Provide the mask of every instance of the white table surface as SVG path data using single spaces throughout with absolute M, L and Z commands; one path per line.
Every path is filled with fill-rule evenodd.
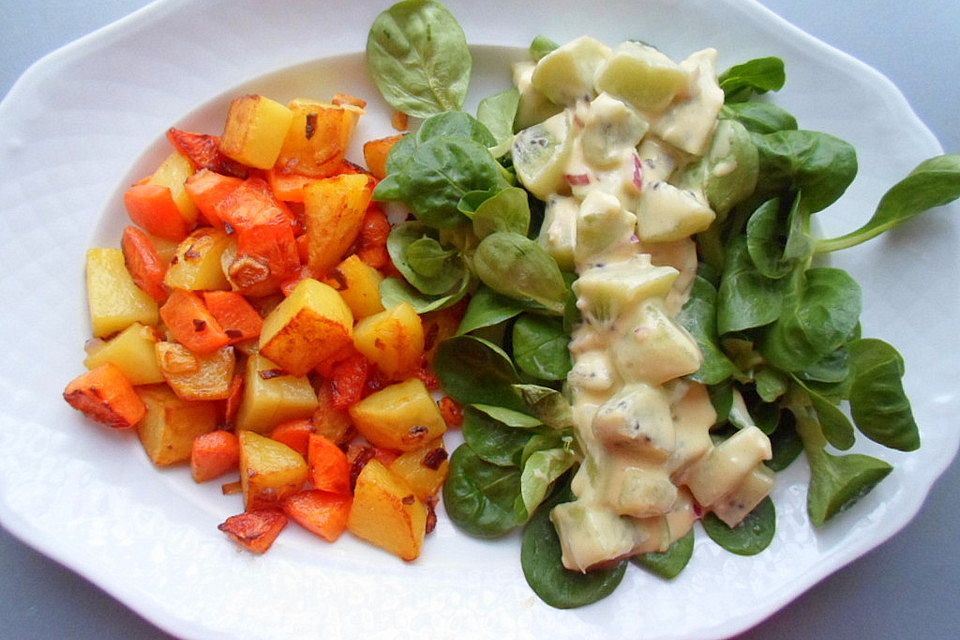
M 955 461 L 936 485 L 916 519 L 886 544 L 840 571 L 740 638 L 760 640 L 874 638 L 915 638 L 952 640 L 960 637 L 960 510 L 953 496 L 960 496 L 960 464 Z M 840 0 L 764 0 L 766 6 L 817 37 L 879 69 L 894 81 L 948 152 L 960 152 L 960 4 L 957 0 Z M 82 578 L 36 552 L 0 528 L 0 638 L 155 639 L 170 637 Z M 0 95 L 5 95 L 19 75 L 43 55 L 146 4 L 143 0 L 0 0 Z

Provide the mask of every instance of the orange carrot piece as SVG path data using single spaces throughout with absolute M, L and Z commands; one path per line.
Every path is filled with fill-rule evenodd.
M 232 516 L 217 527 L 231 538 L 231 539 L 253 553 L 262 554 L 268 550 L 288 522 L 287 516 L 280 511 L 272 509 L 261 509 L 247 512 Z
M 315 428 L 310 419 L 297 419 L 284 422 L 278 425 L 270 432 L 269 437 L 288 446 L 299 453 L 306 458 L 308 454 L 310 436 L 315 432 Z
M 185 180 L 185 190 L 207 223 L 216 228 L 223 229 L 223 222 L 219 217 L 217 210 L 218 205 L 237 188 L 244 182 L 240 178 L 219 174 L 204 167 Z
M 220 137 L 207 134 L 195 133 L 174 128 L 170 128 L 167 133 L 168 141 L 183 155 L 187 157 L 197 170 L 207 169 L 222 174 L 238 177 L 242 179 L 247 177 L 250 171 L 248 167 L 224 155 L 219 149 Z
M 198 354 L 210 353 L 230 343 L 230 339 L 196 293 L 190 291 L 178 289 L 171 293 L 166 302 L 160 309 L 160 316 L 173 337 L 189 350 Z
M 448 426 L 453 427 L 459 427 L 463 425 L 464 418 L 462 406 L 449 396 L 444 395 L 440 400 L 438 404 L 441 415 Z
M 124 195 L 124 202 L 130 218 L 136 224 L 151 234 L 161 238 L 178 242 L 184 239 L 190 231 L 190 225 L 180 212 L 176 205 L 169 188 L 161 185 L 143 183 L 134 185 L 127 189 Z
M 258 177 L 251 177 L 246 180 L 216 205 L 216 215 L 223 221 L 239 232 L 263 225 L 280 225 L 285 224 L 291 226 L 295 223 L 295 216 L 274 195 L 266 181 Z
M 355 429 L 347 411 L 336 409 L 333 404 L 332 391 L 329 381 L 322 381 L 317 387 L 317 397 L 318 403 L 316 409 L 311 417 L 315 432 L 322 435 L 340 447 L 346 446 L 356 435 Z
M 252 258 L 267 266 L 269 270 L 269 279 L 279 287 L 280 284 L 296 275 L 301 266 L 297 243 L 294 234 L 293 227 L 287 222 L 258 225 L 238 232 L 237 256 Z
M 331 395 L 334 407 L 343 411 L 361 400 L 364 392 L 371 365 L 370 361 L 362 354 L 355 352 L 333 366 L 330 377 L 331 385 Z
M 243 397 L 243 392 L 244 378 L 242 374 L 235 374 L 231 382 L 229 392 L 224 404 L 224 424 L 228 425 L 232 425 Z
M 237 495 L 242 493 L 242 482 L 238 480 L 236 481 L 228 482 L 221 485 L 221 491 L 223 495 Z
M 282 503 L 282 507 L 285 513 L 302 527 L 330 542 L 335 542 L 346 529 L 353 497 L 346 495 L 329 493 L 315 489 L 301 491 L 285 498 Z
M 386 246 L 388 237 L 391 229 L 389 221 L 384 213 L 377 207 L 369 207 L 364 216 L 358 238 L 356 253 L 363 262 L 377 269 L 382 269 L 390 263 L 390 258 Z
M 167 299 L 169 291 L 164 282 L 166 266 L 162 260 L 152 239 L 139 228 L 132 226 L 127 226 L 123 233 L 121 246 L 126 267 L 137 286 L 161 304 Z
M 285 202 L 303 202 L 304 199 L 303 190 L 306 185 L 316 182 L 319 178 L 306 176 L 301 174 L 286 172 L 280 169 L 279 170 L 276 166 L 267 171 L 267 180 L 276 198 Z
M 309 435 L 307 459 L 311 481 L 316 489 L 338 494 L 350 494 L 350 464 L 345 453 L 335 444 L 324 436 L 314 433 Z
M 191 454 L 191 470 L 193 479 L 198 483 L 214 479 L 239 468 L 239 440 L 235 433 L 219 430 L 203 434 L 194 439 Z
M 205 305 L 224 331 L 230 338 L 230 343 L 232 344 L 259 337 L 263 324 L 263 319 L 252 305 L 240 293 L 229 291 L 206 291 L 202 294 Z
M 367 464 L 372 460 L 377 460 L 387 468 L 398 458 L 400 454 L 386 449 L 356 442 L 350 444 L 347 448 L 346 455 L 350 465 L 350 486 L 352 491 L 355 487 L 357 478 Z
M 146 406 L 122 371 L 113 363 L 105 363 L 77 377 L 68 384 L 63 394 L 64 399 L 73 407 L 95 421 L 117 429 L 131 428 L 141 421 L 146 412 Z
M 388 156 L 390 151 L 397 142 L 405 136 L 398 134 L 384 138 L 368 141 L 363 146 L 363 153 L 366 164 L 372 175 L 379 180 L 383 180 L 387 174 L 386 166 Z

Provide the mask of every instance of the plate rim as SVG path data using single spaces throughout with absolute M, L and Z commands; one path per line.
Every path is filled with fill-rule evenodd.
M 80 562 L 76 557 L 71 557 L 67 548 L 56 545 L 44 537 L 30 537 L 38 529 L 29 519 L 9 507 L 4 495 L 0 490 L 0 524 L 24 543 L 83 576 L 157 626 L 170 632 L 205 633 L 210 631 L 207 627 L 181 626 L 164 617 L 162 608 L 154 610 L 148 597 L 142 601 L 131 600 L 128 593 L 119 593 L 122 587 L 111 574 L 99 575 L 95 561 Z M 152 20 L 160 19 L 178 6 L 193 4 L 187 0 L 155 0 L 149 4 L 118 20 L 57 49 L 35 62 L 17 80 L 0 104 L 0 117 L 17 101 L 24 87 L 78 55 L 84 52 L 84 48 L 127 29 L 145 26 Z M 839 563 L 827 569 L 808 571 L 804 576 L 802 588 L 767 608 L 759 615 L 751 617 L 746 626 L 738 626 L 737 631 L 742 631 L 758 623 L 802 594 L 822 579 L 883 543 L 909 523 L 922 507 L 925 498 L 934 484 L 955 458 L 960 440 L 959 436 L 954 443 L 952 452 L 937 459 L 939 463 L 932 472 L 933 481 L 923 488 L 921 499 L 910 503 L 911 508 L 902 512 L 900 518 L 888 513 L 882 538 L 846 552 Z M 748 7 L 763 14 L 765 19 L 774 21 L 778 28 L 790 30 L 792 34 L 844 60 L 846 64 L 857 66 L 861 72 L 872 74 L 898 97 L 915 120 L 911 124 L 923 130 L 936 147 L 942 152 L 942 147 L 934 135 L 915 113 L 902 93 L 885 75 L 854 57 L 817 39 L 753 0 L 725 0 L 728 4 Z

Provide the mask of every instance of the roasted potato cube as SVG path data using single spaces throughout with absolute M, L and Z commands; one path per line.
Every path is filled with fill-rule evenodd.
M 89 369 L 93 369 L 102 364 L 109 362 L 117 366 L 133 385 L 162 383 L 165 379 L 156 359 L 155 346 L 158 339 L 154 328 L 135 322 L 113 338 L 105 342 L 97 342 L 88 348 L 88 355 L 83 364 Z
M 260 338 L 260 352 L 292 375 L 302 376 L 334 354 L 342 351 L 352 341 L 353 317 L 350 309 L 339 294 L 331 287 L 313 279 L 305 279 L 297 284 L 292 293 L 265 318 Z
M 315 276 L 321 277 L 340 262 L 346 252 L 355 241 L 360 231 L 365 213 L 372 196 L 372 179 L 365 174 L 343 174 L 320 180 L 304 187 L 304 201 L 308 251 L 308 267 Z
M 266 433 L 282 422 L 300 418 L 309 418 L 317 407 L 317 397 L 307 378 L 290 375 L 266 358 L 256 354 L 250 356 L 247 362 L 243 388 L 243 396 L 236 417 L 237 429 Z
M 244 430 L 239 432 L 240 454 L 239 462 L 241 483 L 246 511 L 274 506 L 278 507 L 284 498 L 297 492 L 302 488 L 308 478 L 308 465 L 300 454 L 284 444 L 253 432 Z
M 232 159 L 255 168 L 268 169 L 274 165 L 278 157 L 293 118 L 292 112 L 285 106 L 260 95 L 244 95 L 233 100 L 229 108 L 223 134 L 220 141 L 220 151 Z
M 349 413 L 357 430 L 373 444 L 380 447 L 402 451 L 412 451 L 442 436 L 446 429 L 446 425 L 436 404 L 422 381 L 415 377 L 403 382 L 391 385 L 368 396 L 350 408 Z
M 158 342 L 155 346 L 157 361 L 167 382 L 177 395 L 186 400 L 215 400 L 226 399 L 230 394 L 235 364 L 234 348 L 226 346 L 208 354 L 195 354 L 181 344 L 172 342 Z
M 293 116 L 276 163 L 279 170 L 296 173 L 312 177 L 327 177 L 335 174 L 340 168 L 357 122 L 364 109 L 351 105 L 340 105 L 297 99 L 287 104 Z
M 441 438 L 416 449 L 402 454 L 389 465 L 389 469 L 395 474 L 407 482 L 419 499 L 425 501 L 438 493 L 447 475 L 449 465 L 448 460 L 448 455 Z
M 379 180 L 385 179 L 387 172 L 386 166 L 389 153 L 395 144 L 405 136 L 401 134 L 375 140 L 371 140 L 363 144 L 363 153 L 366 164 L 372 175 Z
M 410 486 L 381 463 L 375 459 L 368 462 L 358 476 L 348 523 L 348 528 L 353 534 L 378 546 L 408 561 L 416 559 L 420 554 L 426 529 L 427 510 L 424 504 L 418 499 Z
M 365 263 L 354 253 L 340 263 L 329 275 L 324 282 L 337 290 L 350 308 L 355 319 L 364 318 L 384 310 L 379 289 L 383 276 L 376 269 Z
M 86 280 L 88 303 L 94 337 L 105 337 L 127 328 L 136 321 L 146 325 L 156 325 L 159 320 L 158 306 L 155 300 L 137 286 L 126 268 L 122 251 L 114 248 L 94 248 L 87 251 L 86 270 Z
M 188 178 L 195 173 L 194 167 L 187 157 L 178 152 L 174 151 L 163 161 L 151 176 L 147 179 L 146 183 L 166 187 L 170 190 L 171 196 L 176 207 L 184 219 L 191 228 L 196 222 L 200 212 L 185 189 L 185 183 Z
M 191 456 L 193 441 L 198 436 L 216 429 L 217 423 L 217 410 L 216 403 L 209 401 L 187 401 L 180 398 L 166 385 L 152 385 L 136 389 L 146 407 L 147 411 L 138 428 L 139 437 L 147 454 L 156 465 L 166 466 L 189 461 Z
M 356 349 L 378 366 L 380 370 L 392 379 L 399 379 L 412 372 L 419 364 L 424 352 L 424 333 L 420 318 L 409 303 L 404 302 L 394 307 L 362 319 L 354 329 L 353 338 Z
M 192 233 L 180 243 L 164 277 L 164 282 L 170 289 L 201 290 L 229 290 L 230 286 L 222 267 L 221 260 L 225 250 L 235 244 L 235 239 L 223 232 L 210 228 L 201 228 Z

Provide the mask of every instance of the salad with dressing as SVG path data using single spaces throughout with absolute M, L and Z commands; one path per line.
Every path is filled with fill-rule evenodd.
M 380 14 L 369 32 L 367 63 L 384 99 L 398 111 L 423 120 L 391 150 L 374 199 L 397 204 L 405 219 L 392 229 L 386 246 L 399 273 L 380 285 L 385 306 L 408 303 L 421 314 L 468 302 L 456 334 L 440 343 L 434 365 L 444 391 L 464 406 L 463 443 L 452 454 L 442 505 L 456 526 L 474 536 L 492 539 L 522 527 L 521 565 L 530 587 L 552 607 L 588 605 L 614 591 L 630 560 L 666 578 L 678 575 L 691 557 L 697 520 L 708 537 L 735 554 L 759 554 L 774 538 L 776 510 L 769 495 L 777 474 L 804 452 L 811 468 L 807 505 L 811 524 L 820 526 L 868 492 L 892 470 L 884 460 L 848 451 L 859 434 L 892 449 L 911 451 L 921 444 L 901 381 L 905 365 L 893 345 L 861 335 L 859 286 L 845 271 L 827 266 L 821 257 L 865 241 L 928 209 L 960 198 L 960 155 L 929 158 L 888 191 L 864 226 L 837 238 L 817 238 L 811 231 L 813 215 L 837 201 L 857 174 L 856 151 L 829 133 L 802 130 L 793 115 L 759 96 L 784 86 L 783 60 L 756 58 L 719 73 L 714 49 L 697 50 L 678 63 L 647 43 L 630 41 L 611 47 L 587 35 L 560 46 L 543 36 L 531 42 L 530 61 L 513 65 L 514 87 L 481 101 L 475 117 L 461 111 L 469 84 L 471 57 L 463 31 L 449 10 L 431 0 L 404 0 Z

